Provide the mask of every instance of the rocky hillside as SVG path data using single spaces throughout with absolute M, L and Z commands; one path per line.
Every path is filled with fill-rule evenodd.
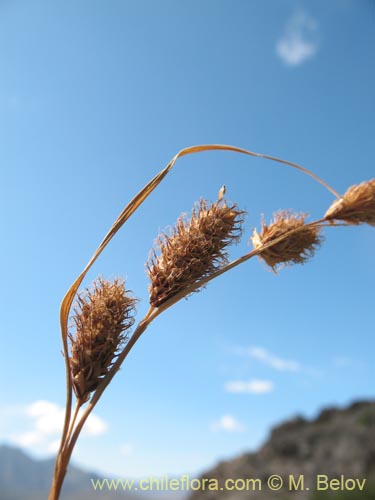
M 246 500 L 290 499 L 297 500 L 318 499 L 375 500 L 375 402 L 358 402 L 343 410 L 335 408 L 325 409 L 315 420 L 309 421 L 301 417 L 294 418 L 273 429 L 267 442 L 255 453 L 247 453 L 232 460 L 220 463 L 213 469 L 203 473 L 202 478 L 217 479 L 222 491 L 196 491 L 190 496 L 190 500 Z M 272 492 L 267 482 L 269 477 L 276 474 L 282 477 L 283 485 L 277 492 Z M 240 488 L 248 488 L 248 491 L 228 491 L 225 486 L 225 479 L 240 480 L 237 484 Z M 247 487 L 241 479 L 253 478 L 260 481 L 248 481 Z M 343 483 L 328 482 L 324 476 L 328 476 L 328 481 L 337 478 Z M 232 488 L 234 483 L 230 482 L 228 487 Z M 274 485 L 278 486 L 276 478 Z

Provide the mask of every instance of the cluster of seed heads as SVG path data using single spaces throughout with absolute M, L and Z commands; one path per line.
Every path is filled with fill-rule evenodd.
M 192 285 L 199 285 L 200 281 L 222 268 L 228 263 L 228 246 L 239 241 L 245 212 L 239 209 L 236 204 L 229 204 L 222 198 L 225 191 L 221 190 L 217 202 L 211 203 L 202 200 L 193 208 L 191 217 L 181 216 L 173 229 L 159 235 L 156 246 L 147 264 L 147 270 L 150 281 L 149 298 L 151 306 L 156 309 L 177 295 L 189 290 Z M 136 301 L 125 289 L 123 281 L 116 279 L 111 283 L 100 277 L 94 284 L 92 289 L 77 297 L 77 304 L 74 310 L 73 321 L 75 332 L 70 334 L 71 354 L 69 359 L 73 388 L 79 401 L 86 402 L 105 377 L 125 344 L 129 330 L 134 321 L 134 309 Z M 304 264 L 322 243 L 321 224 L 305 224 L 306 214 L 298 214 L 287 211 L 278 211 L 269 226 L 262 221 L 260 233 L 254 230 L 251 240 L 259 256 L 274 270 L 281 264 Z M 349 224 L 367 223 L 375 227 L 375 179 L 349 188 L 343 196 L 332 204 L 321 221 L 333 224 L 339 222 Z

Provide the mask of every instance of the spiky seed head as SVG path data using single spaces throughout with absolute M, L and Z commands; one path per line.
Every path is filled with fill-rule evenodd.
M 309 226 L 305 225 L 305 219 L 308 214 L 298 214 L 287 211 L 279 211 L 274 216 L 274 220 L 267 226 L 263 220 L 260 234 L 255 229 L 251 238 L 254 248 L 261 250 L 259 255 L 275 272 L 279 264 L 289 265 L 293 264 L 304 263 L 313 256 L 316 249 L 320 246 L 322 239 L 320 235 L 320 228 L 316 226 Z M 283 238 L 278 242 L 261 251 L 262 247 L 271 243 L 279 238 Z M 290 231 L 292 233 L 287 235 Z
M 83 402 L 88 400 L 91 392 L 95 390 L 102 379 L 107 373 L 115 360 L 127 338 L 128 329 L 134 324 L 135 299 L 129 296 L 129 292 L 125 290 L 124 282 L 118 278 L 111 282 L 101 277 L 95 281 L 91 290 L 87 290 L 78 296 L 72 319 L 75 332 L 69 334 L 71 349 L 70 364 L 73 388 L 78 399 Z
M 240 240 L 244 211 L 239 210 L 236 204 L 228 206 L 224 199 L 220 199 L 212 205 L 202 199 L 193 209 L 191 219 L 183 215 L 178 220 L 175 227 L 167 233 L 165 232 L 158 237 L 157 244 L 157 251 L 154 249 L 147 265 L 147 269 L 150 282 L 149 289 L 151 306 L 157 307 L 178 293 L 197 283 L 203 278 L 208 276 L 228 262 L 227 246 Z
M 325 220 L 341 220 L 351 224 L 356 224 L 366 223 L 375 227 L 375 179 L 361 183 L 358 185 L 354 185 L 348 188 L 348 189 L 341 199 L 335 200 L 328 210 L 325 215 Z

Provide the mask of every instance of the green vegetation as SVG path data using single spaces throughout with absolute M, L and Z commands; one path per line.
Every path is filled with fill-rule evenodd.
M 360 492 L 356 491 L 332 492 L 316 492 L 312 495 L 311 500 L 375 500 L 375 482 L 371 482 L 365 486 L 364 490 Z

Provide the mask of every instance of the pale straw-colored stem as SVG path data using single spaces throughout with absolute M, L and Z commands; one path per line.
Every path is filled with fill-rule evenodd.
M 207 151 L 219 151 L 217 150 L 235 152 L 255 157 L 269 160 L 289 166 L 298 170 L 306 174 L 314 179 L 332 193 L 337 199 L 342 197 L 327 183 L 308 169 L 298 164 L 273 156 L 261 153 L 257 153 L 246 149 L 228 145 L 214 144 L 210 144 L 208 145 L 202 145 L 189 147 L 182 150 L 177 154 L 171 162 L 172 166 L 178 158 L 187 155 Z
M 149 312 L 143 320 L 138 325 L 132 336 L 122 352 L 118 357 L 108 373 L 99 386 L 88 403 L 79 420 L 72 434 L 71 435 L 69 443 L 67 443 L 64 449 L 64 461 L 69 462 L 73 450 L 82 429 L 88 417 L 96 405 L 106 388 L 109 384 L 134 345 L 150 324 L 153 319 L 150 317 L 151 307 Z M 48 500 L 55 500 L 55 498 L 53 497 Z
M 66 438 L 66 444 L 70 441 L 76 422 L 79 412 L 79 411 L 84 403 L 81 401 L 77 400 L 75 409 L 72 420 L 70 426 L 69 431 Z M 65 449 L 66 445 L 64 448 Z
M 251 151 L 233 146 L 216 144 L 209 144 L 185 148 L 175 155 L 165 168 L 161 171 L 139 192 L 123 210 L 106 235 L 84 269 L 71 286 L 62 301 L 60 311 L 60 322 L 63 350 L 66 369 L 66 408 L 60 448 L 57 456 L 55 468 L 55 475 L 57 474 L 63 450 L 67 449 L 67 436 L 71 437 L 71 441 L 80 435 L 76 433 L 82 419 L 78 424 L 72 436 L 69 431 L 71 418 L 72 396 L 72 385 L 69 362 L 68 329 L 68 318 L 72 303 L 81 283 L 94 263 L 113 237 L 127 220 L 160 183 L 171 170 L 179 157 L 206 151 L 226 151 L 244 154 L 277 162 L 299 170 L 313 178 L 331 192 L 335 197 L 340 198 L 339 194 L 324 181 L 307 169 L 295 163 L 284 160 L 280 158 Z M 175 303 L 179 294 L 171 299 L 171 303 L 167 301 L 162 307 L 155 311 L 150 310 L 145 323 L 140 322 L 139 327 L 143 324 L 146 329 L 150 321 L 155 317 L 159 315 L 161 310 L 168 308 L 167 304 Z M 96 392 L 85 411 L 89 410 L 95 398 Z M 69 444 L 69 459 L 72 450 Z M 83 421 L 82 426 L 89 413 L 91 409 Z M 222 270 L 217 276 L 226 271 Z M 55 500 L 59 496 L 51 497 Z M 116 361 L 113 368 L 118 365 Z M 98 393 L 98 399 L 102 393 Z M 203 282 L 195 287 L 198 288 Z
M 57 500 L 60 495 L 63 482 L 66 474 L 70 456 L 69 459 L 66 455 L 66 447 L 71 437 L 79 411 L 83 403 L 77 400 L 74 412 L 73 417 L 70 424 L 69 429 L 64 442 L 58 453 L 58 457 L 56 461 L 56 465 L 55 470 L 54 479 L 48 499 L 49 500 Z
M 322 185 L 338 198 L 341 197 L 334 189 L 308 169 L 297 164 L 277 157 L 255 152 L 234 146 L 217 144 L 209 144 L 188 147 L 183 149 L 173 157 L 166 167 L 155 176 L 131 201 L 124 209 L 114 223 L 100 244 L 83 271 L 74 282 L 66 294 L 62 302 L 60 312 L 60 322 L 63 348 L 66 367 L 66 385 L 67 399 L 66 410 L 62 440 L 62 447 L 68 431 L 71 414 L 72 392 L 72 386 L 70 374 L 68 340 L 68 322 L 69 312 L 75 295 L 85 276 L 94 263 L 113 237 L 126 221 L 137 209 L 172 169 L 178 158 L 188 155 L 208 151 L 226 151 L 239 153 L 280 163 L 296 169 L 310 176 Z

